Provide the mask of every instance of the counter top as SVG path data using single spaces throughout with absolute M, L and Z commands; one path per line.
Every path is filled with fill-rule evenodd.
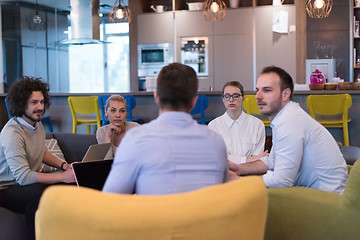
M 107 94 L 105 95 L 117 94 L 124 95 L 145 96 L 153 96 L 153 92 L 141 91 L 137 91 L 135 92 L 111 93 L 50 93 L 50 96 L 58 97 L 77 96 L 85 96 L 98 95 L 102 95 Z M 360 95 L 360 90 L 302 90 L 300 91 L 295 91 L 294 90 L 293 95 L 310 95 L 341 94 L 347 93 L 351 95 Z M 198 94 L 202 95 L 215 96 L 221 95 L 221 91 L 199 91 Z M 252 95 L 256 94 L 256 91 L 245 91 L 245 95 Z M 5 97 L 6 95 L 5 93 L 1 93 L 0 97 Z

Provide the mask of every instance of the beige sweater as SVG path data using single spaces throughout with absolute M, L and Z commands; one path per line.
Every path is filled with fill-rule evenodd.
M 108 140 L 106 140 L 106 134 L 109 129 L 109 125 L 105 125 L 105 126 L 99 128 L 96 133 L 96 137 L 99 144 L 108 142 Z M 119 146 L 112 145 L 112 149 L 110 149 L 105 158 L 106 159 L 113 159 L 113 158 L 118 147 Z M 139 124 L 135 122 L 125 122 L 125 133 L 129 130 L 134 127 L 139 126 Z M 121 139 L 125 136 L 125 134 L 120 137 L 122 138 Z
M 33 131 L 28 129 L 19 123 L 16 118 L 12 118 L 7 123 L 2 130 L 0 136 L 0 189 L 5 189 L 7 186 L 15 184 L 25 185 L 32 184 L 37 182 L 37 173 L 41 168 L 43 159 L 46 151 L 45 144 L 45 131 L 40 121 L 38 125 L 38 128 Z

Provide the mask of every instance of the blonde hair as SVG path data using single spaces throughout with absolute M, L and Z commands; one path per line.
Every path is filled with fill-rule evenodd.
M 105 109 L 107 112 L 108 107 L 109 109 L 110 101 L 115 101 L 120 102 L 125 104 L 125 112 L 127 109 L 127 105 L 126 101 L 122 96 L 118 95 L 111 95 L 106 101 Z

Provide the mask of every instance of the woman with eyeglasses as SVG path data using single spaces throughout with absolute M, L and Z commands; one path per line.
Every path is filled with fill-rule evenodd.
M 102 143 L 112 143 L 112 150 L 106 155 L 105 159 L 112 159 L 121 141 L 125 135 L 127 131 L 134 127 L 139 126 L 139 124 L 135 122 L 126 122 L 127 107 L 125 99 L 119 95 L 112 95 L 106 100 L 105 110 L 105 114 L 110 122 L 109 124 L 99 128 L 96 133 L 96 137 L 99 144 Z
M 209 123 L 209 128 L 220 134 L 223 138 L 227 148 L 228 160 L 237 164 L 255 161 L 269 154 L 268 151 L 264 152 L 265 138 L 265 126 L 261 120 L 255 117 L 245 113 L 242 109 L 242 104 L 244 100 L 244 90 L 242 85 L 236 81 L 232 81 L 225 84 L 222 91 L 222 98 L 224 105 L 227 110 L 223 115 L 216 118 Z

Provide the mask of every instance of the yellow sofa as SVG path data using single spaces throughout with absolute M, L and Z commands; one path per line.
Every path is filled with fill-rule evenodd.
M 245 177 L 235 181 L 190 192 L 170 195 L 154 196 L 148 196 L 117 194 L 105 194 L 95 190 L 72 186 L 54 186 L 47 189 L 41 199 L 36 216 L 36 240 L 79 239 L 137 239 L 155 240 L 168 239 L 192 239 L 196 240 L 203 239 L 209 240 L 230 239 L 244 239 L 252 240 L 263 239 L 268 205 L 266 188 L 262 180 L 258 177 Z
M 360 159 L 352 166 L 347 185 L 342 195 L 337 194 L 304 187 L 282 188 L 278 188 L 268 189 L 269 202 L 269 206 L 267 222 L 265 234 L 265 239 L 272 240 L 312 240 L 310 239 L 319 240 L 360 239 Z

